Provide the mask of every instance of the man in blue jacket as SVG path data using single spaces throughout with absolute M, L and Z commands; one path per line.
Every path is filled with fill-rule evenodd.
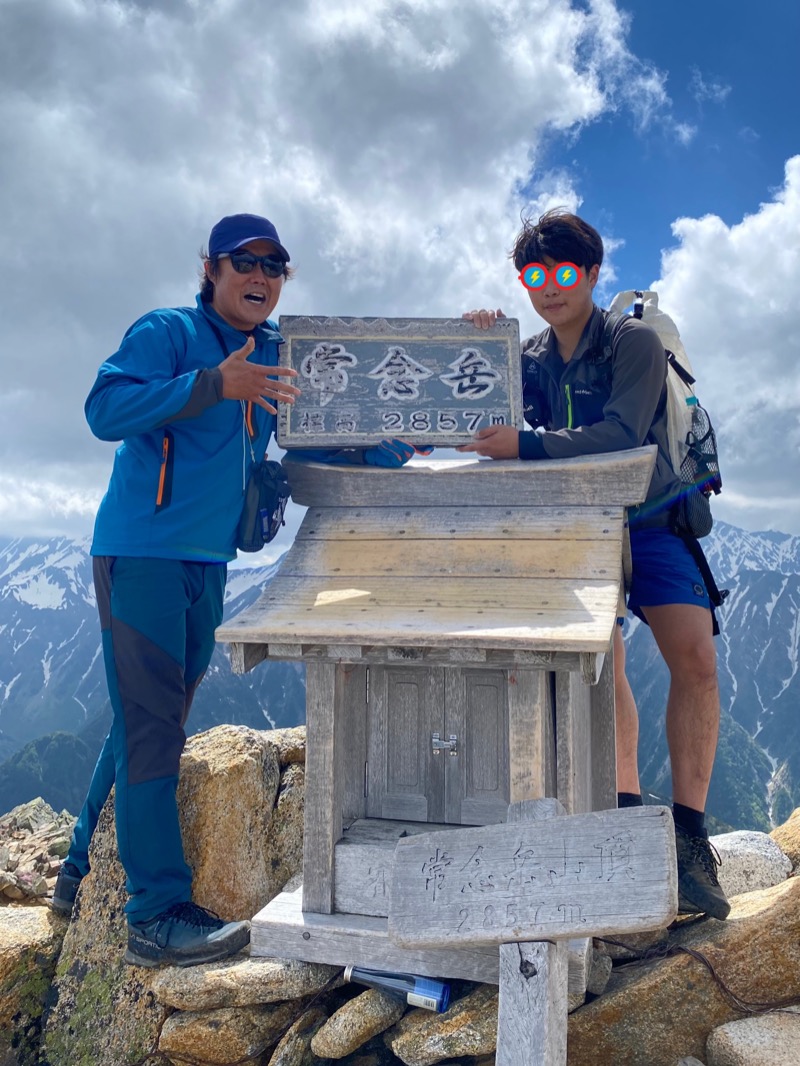
M 271 221 L 245 214 L 225 217 L 211 231 L 202 287 L 194 307 L 155 310 L 129 328 L 118 351 L 102 365 L 84 408 L 91 429 L 99 439 L 122 442 L 116 453 L 110 483 L 97 515 L 92 549 L 94 576 L 113 719 L 54 894 L 54 908 L 69 914 L 82 877 L 89 871 L 88 846 L 102 807 L 114 783 L 118 849 L 127 877 L 128 962 L 151 967 L 163 962 L 186 965 L 220 958 L 240 950 L 249 940 L 249 922 L 227 922 L 191 902 L 191 871 L 184 859 L 176 802 L 179 762 L 186 738 L 184 726 L 197 687 L 211 659 L 215 629 L 221 621 L 227 562 L 236 556 L 235 540 L 252 450 L 263 458 L 275 425 L 276 402 L 292 402 L 298 390 L 285 379 L 295 372 L 277 366 L 280 337 L 269 317 L 290 274 L 289 257 Z
M 707 838 L 704 813 L 717 742 L 720 711 L 711 605 L 704 579 L 686 541 L 674 531 L 672 516 L 682 486 L 670 462 L 667 441 L 666 384 L 667 360 L 657 333 L 641 321 L 624 317 L 614 329 L 610 357 L 602 345 L 605 317 L 592 298 L 605 251 L 599 233 L 583 219 L 559 209 L 524 224 L 511 255 L 533 307 L 550 328 L 522 343 L 523 396 L 526 420 L 537 432 L 521 432 L 510 426 L 488 427 L 478 432 L 475 442 L 458 450 L 499 459 L 518 458 L 531 461 L 601 453 L 657 444 L 657 460 L 645 503 L 628 511 L 633 576 L 627 607 L 649 626 L 671 674 L 665 725 L 671 760 L 680 913 L 705 913 L 723 920 L 731 909 L 717 878 L 717 859 Z M 637 762 L 638 719 L 635 701 L 625 674 L 622 632 L 618 626 L 614 641 L 618 806 L 642 804 Z M 489 328 L 502 311 L 473 311 L 467 314 L 479 328 Z
M 101 440 L 123 441 L 116 453 L 110 483 L 97 515 L 92 551 L 104 658 L 114 721 L 101 753 L 54 892 L 54 909 L 71 914 L 80 882 L 89 870 L 88 848 L 99 814 L 114 784 L 118 849 L 127 877 L 128 962 L 150 967 L 165 963 L 189 965 L 221 958 L 239 951 L 249 940 L 249 922 L 227 922 L 191 901 L 191 872 L 184 859 L 176 800 L 180 756 L 186 740 L 184 728 L 195 691 L 209 663 L 222 614 L 227 562 L 235 558 L 237 531 L 252 454 L 262 459 L 275 428 L 276 402 L 291 402 L 300 391 L 284 379 L 296 372 L 277 366 L 280 336 L 270 316 L 291 273 L 288 254 L 272 222 L 259 216 L 240 214 L 223 218 L 212 228 L 197 306 L 155 310 L 137 321 L 125 335 L 119 350 L 102 365 L 84 408 L 91 429 Z M 401 441 L 385 441 L 375 447 L 340 453 L 341 461 L 401 466 L 415 450 Z

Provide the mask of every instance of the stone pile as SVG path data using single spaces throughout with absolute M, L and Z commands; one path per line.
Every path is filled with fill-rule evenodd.
M 30 900 L 43 902 L 52 891 L 61 862 L 67 853 L 75 818 L 66 811 L 57 814 L 43 799 L 39 798 L 14 808 L 10 813 L 0 817 L 0 901 L 17 901 Z
M 306 1066 L 335 1060 L 346 1066 L 433 1066 L 436 1062 L 488 1066 L 495 1061 L 498 987 L 453 980 L 450 1010 L 441 1015 L 409 1007 L 381 992 L 343 983 L 341 968 L 243 955 L 221 963 L 153 971 L 125 966 L 124 876 L 117 860 L 111 806 L 103 814 L 92 848 L 93 871 L 85 880 L 56 966 L 64 924 L 42 906 L 8 906 L 4 911 L 47 918 L 48 930 L 16 927 L 16 974 L 28 973 L 28 999 L 11 1024 L 17 1043 L 7 1051 L 0 1037 L 0 1066 Z M 634 1066 L 774 1066 L 800 1062 L 800 1013 L 749 1014 L 745 1007 L 800 999 L 800 878 L 794 876 L 800 852 L 800 810 L 770 837 L 756 833 L 735 833 L 714 839 L 723 858 L 722 883 L 735 896 L 729 921 L 695 920 L 612 944 L 597 940 L 592 953 L 587 994 L 570 996 L 569 1066 L 619 1062 Z M 303 729 L 262 732 L 236 727 L 220 727 L 190 740 L 182 762 L 179 802 L 187 856 L 194 870 L 195 900 L 229 919 L 250 918 L 280 890 L 297 886 L 301 867 L 305 738 Z M 0 920 L 0 1004 L 10 980 Z M 24 938 L 38 939 L 39 946 L 22 959 Z M 41 1049 L 38 1015 L 47 997 Z M 45 960 L 34 988 L 35 958 Z

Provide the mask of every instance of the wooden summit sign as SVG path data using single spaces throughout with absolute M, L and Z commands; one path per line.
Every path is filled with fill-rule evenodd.
M 568 971 L 565 938 L 598 936 L 654 929 L 669 924 L 677 915 L 677 875 L 673 818 L 667 807 L 643 807 L 568 816 L 557 799 L 545 798 L 510 804 L 507 824 L 426 834 L 398 841 L 395 850 L 389 919 L 389 940 L 404 948 L 499 945 L 499 988 L 496 1066 L 567 1066 Z
M 460 946 L 621 934 L 667 926 L 677 914 L 676 866 L 673 818 L 667 807 L 649 806 L 434 833 L 401 839 L 395 847 L 388 932 L 391 941 L 402 947 Z
M 299 372 L 293 383 L 302 391 L 294 404 L 279 406 L 277 436 L 279 445 L 284 448 L 341 447 L 375 444 L 386 438 L 399 438 L 421 445 L 453 446 L 469 442 L 480 428 L 507 423 L 523 429 L 518 321 L 502 318 L 488 331 L 478 331 L 469 320 L 453 319 L 375 318 L 280 316 L 279 328 L 284 340 L 279 361 Z

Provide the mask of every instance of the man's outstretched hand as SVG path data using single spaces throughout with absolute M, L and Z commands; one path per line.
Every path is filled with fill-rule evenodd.
M 281 402 L 294 403 L 295 397 L 301 395 L 298 388 L 280 380 L 272 381 L 272 377 L 296 377 L 297 373 L 293 368 L 261 365 L 247 361 L 255 348 L 255 339 L 251 335 L 240 349 L 231 353 L 219 366 L 223 381 L 223 398 L 247 401 L 257 404 L 271 413 L 276 414 L 277 410 L 265 397 Z

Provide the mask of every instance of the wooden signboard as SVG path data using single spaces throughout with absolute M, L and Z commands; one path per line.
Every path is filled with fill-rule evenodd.
M 677 914 L 676 866 L 673 817 L 667 807 L 649 806 L 551 818 L 543 821 L 490 826 L 421 835 L 400 840 L 395 851 L 389 920 L 389 938 L 400 946 L 459 946 L 620 934 L 668 925 Z
M 460 947 L 499 944 L 499 991 L 496 1066 L 566 1066 L 568 990 L 566 936 L 590 937 L 654 929 L 670 923 L 677 915 L 677 879 L 674 826 L 668 807 L 643 807 L 567 816 L 557 799 L 520 801 L 509 806 L 507 825 L 426 834 L 399 841 L 395 849 L 389 920 L 389 941 L 407 948 Z
M 374 445 L 386 438 L 399 438 L 419 445 L 454 446 L 470 442 L 479 429 L 496 424 L 510 424 L 523 429 L 521 390 L 519 327 L 516 319 L 501 319 L 489 331 L 480 331 L 463 319 L 362 318 L 280 316 L 279 329 L 285 341 L 281 349 L 281 364 L 298 370 L 294 384 L 302 390 L 294 405 L 279 405 L 277 443 L 285 449 Z

